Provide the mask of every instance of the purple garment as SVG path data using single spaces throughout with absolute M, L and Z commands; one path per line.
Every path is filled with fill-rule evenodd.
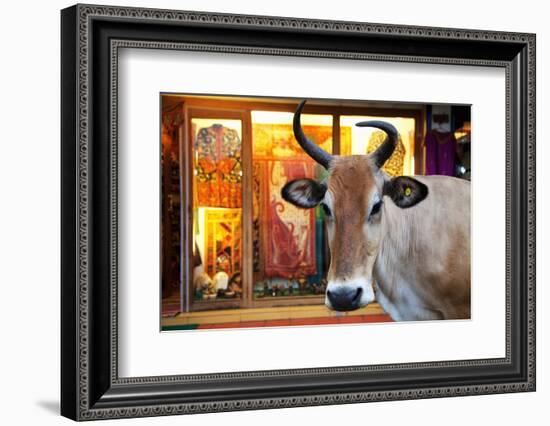
M 433 130 L 426 134 L 425 142 L 426 150 L 426 175 L 443 175 L 454 176 L 456 149 L 457 143 L 453 133 L 449 132 L 441 132 Z

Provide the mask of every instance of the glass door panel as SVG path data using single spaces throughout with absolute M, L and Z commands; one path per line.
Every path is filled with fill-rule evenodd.
M 201 305 L 242 299 L 242 207 L 242 121 L 238 119 L 214 118 L 191 118 L 191 129 L 193 148 L 193 254 L 192 262 L 193 280 L 192 296 L 194 308 Z

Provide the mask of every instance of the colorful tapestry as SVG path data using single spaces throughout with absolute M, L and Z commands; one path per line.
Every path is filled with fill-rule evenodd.
M 241 142 L 236 130 L 228 128 L 218 124 L 215 124 L 207 128 L 202 128 L 198 131 L 195 142 L 195 155 L 196 189 L 198 205 L 204 207 L 221 207 L 234 208 L 241 207 L 242 200 L 241 187 L 242 174 L 241 151 Z
M 231 277 L 235 274 L 241 272 L 241 239 L 242 235 L 241 228 L 241 209 L 205 209 L 205 257 L 204 261 L 205 271 L 211 278 L 216 273 L 221 271 L 225 272 Z
M 300 209 L 283 200 L 281 194 L 282 187 L 289 181 L 294 179 L 313 176 L 313 165 L 311 161 L 286 160 L 282 161 L 267 161 L 263 169 L 264 175 L 260 182 L 261 188 L 261 216 L 262 226 L 260 227 L 264 258 L 263 259 L 265 276 L 287 278 L 304 277 L 317 274 L 315 250 L 316 237 L 315 222 L 315 209 Z
M 291 158 L 302 157 L 307 158 L 307 154 L 303 150 L 295 139 L 291 124 L 277 124 L 253 123 L 254 158 L 264 157 Z M 303 128 L 306 135 L 327 152 L 332 152 L 332 126 L 304 125 Z

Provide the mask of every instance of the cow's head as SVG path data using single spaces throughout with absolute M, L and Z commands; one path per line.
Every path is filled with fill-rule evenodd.
M 295 136 L 300 145 L 309 156 L 329 171 L 328 178 L 323 183 L 310 179 L 299 179 L 288 182 L 282 189 L 282 195 L 285 200 L 300 208 L 313 208 L 320 204 L 325 212 L 331 258 L 325 302 L 329 308 L 339 311 L 349 311 L 365 306 L 375 300 L 372 278 L 373 268 L 383 235 L 382 216 L 386 213 L 385 202 L 392 202 L 400 208 L 407 208 L 415 205 L 427 197 L 428 191 L 426 185 L 410 177 L 396 177 L 391 179 L 380 169 L 395 150 L 398 139 L 398 133 L 394 126 L 386 122 L 378 121 L 357 122 L 357 126 L 368 126 L 381 129 L 387 134 L 387 138 L 377 150 L 369 155 L 335 156 L 328 154 L 304 135 L 300 122 L 300 117 L 305 101 L 302 101 L 295 112 L 293 126 Z

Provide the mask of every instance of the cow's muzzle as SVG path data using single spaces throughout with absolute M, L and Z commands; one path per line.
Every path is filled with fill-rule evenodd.
M 374 294 L 371 283 L 366 280 L 361 279 L 352 283 L 345 283 L 330 282 L 327 287 L 325 303 L 329 308 L 338 311 L 350 311 L 358 309 L 365 306 L 374 300 Z
M 354 310 L 359 308 L 361 298 L 363 290 L 359 287 L 355 289 L 348 289 L 343 287 L 333 291 L 327 290 L 326 296 L 332 308 L 337 311 L 349 311 Z

